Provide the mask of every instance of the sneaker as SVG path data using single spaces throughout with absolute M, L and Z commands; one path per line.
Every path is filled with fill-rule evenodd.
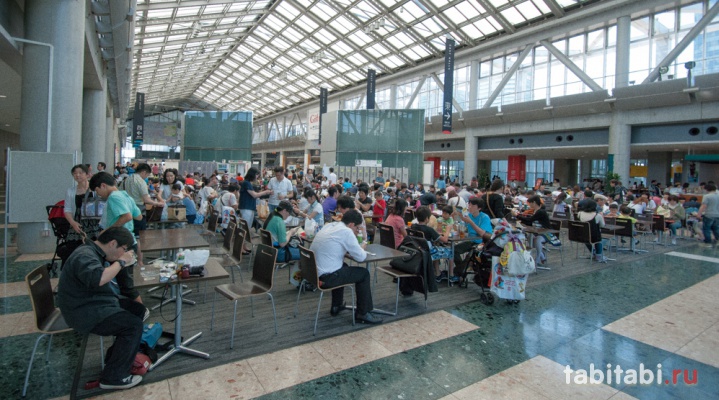
M 143 317 L 143 322 L 147 320 L 149 318 L 150 314 L 150 309 L 148 308 L 147 307 Z
M 678 245 L 677 244 L 676 240 L 674 237 L 671 241 L 671 244 L 674 246 Z
M 363 315 L 357 314 L 355 317 L 355 321 L 359 323 L 374 324 L 381 324 L 383 321 L 379 318 L 370 313 L 367 313 Z
M 702 247 L 708 248 L 712 248 L 714 247 L 712 243 L 707 243 L 703 242 L 702 245 Z
M 448 279 L 448 275 L 447 271 L 442 271 L 438 277 L 436 278 L 436 282 L 439 283 L 440 283 L 444 280 L 446 280 Z
M 99 386 L 103 389 L 115 390 L 124 389 L 128 389 L 133 387 L 139 384 L 142 380 L 142 376 L 138 375 L 129 375 L 129 376 L 117 382 L 106 383 L 100 382 Z
M 448 279 L 450 283 L 458 283 L 460 280 L 458 276 L 452 276 L 448 278 Z

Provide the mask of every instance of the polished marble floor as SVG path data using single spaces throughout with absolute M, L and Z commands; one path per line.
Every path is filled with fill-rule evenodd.
M 719 249 L 704 248 L 691 243 L 667 252 L 530 288 L 527 300 L 514 306 L 500 302 L 488 307 L 478 301 L 373 327 L 356 329 L 349 333 L 140 386 L 129 391 L 107 393 L 104 398 L 191 399 L 208 398 L 317 399 L 632 399 L 719 399 Z M 30 303 L 19 280 L 36 264 L 32 259 L 14 259 L 8 272 L 8 282 L 0 287 L 0 351 L 4 373 L 0 377 L 0 398 L 18 398 L 27 364 L 27 354 L 35 339 Z M 80 340 L 74 335 L 57 336 L 49 365 L 37 361 L 27 398 L 69 397 L 69 361 Z M 647 371 L 635 384 L 629 378 L 632 371 L 642 368 L 651 370 L 655 379 L 661 369 L 662 383 L 648 382 Z M 607 365 L 624 369 L 623 379 L 607 379 Z M 672 382 L 674 370 L 679 371 L 676 384 Z

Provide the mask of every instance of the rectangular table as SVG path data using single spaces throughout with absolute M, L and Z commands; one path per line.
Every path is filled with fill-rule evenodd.
M 196 334 L 183 342 L 181 341 L 182 333 L 182 290 L 178 286 L 187 283 L 229 278 L 229 274 L 220 264 L 217 260 L 210 258 L 205 265 L 205 276 L 193 276 L 184 279 L 168 282 L 171 286 L 175 299 L 177 310 L 177 317 L 175 320 L 175 329 L 174 348 L 169 351 L 154 363 L 149 369 L 152 370 L 176 353 L 180 352 L 198 357 L 209 358 L 209 354 L 186 347 L 201 336 L 202 332 Z M 135 287 L 139 288 L 155 286 L 159 284 L 159 277 L 155 277 L 146 280 L 142 275 L 142 272 L 136 264 L 133 268 L 133 278 Z
M 367 257 L 362 261 L 358 261 L 349 257 L 347 257 L 356 262 L 364 262 L 368 271 L 370 268 L 370 264 L 375 263 L 374 277 L 374 281 L 377 282 L 377 263 L 381 261 L 387 261 L 396 258 L 406 256 L 408 253 L 377 244 L 370 244 L 366 247 Z M 388 315 L 397 315 L 395 313 L 375 308 L 371 312 Z
M 143 252 L 156 251 L 169 251 L 168 260 L 174 260 L 174 251 L 181 248 L 197 248 L 210 246 L 207 240 L 195 229 L 163 229 L 161 230 L 148 230 L 140 231 L 140 237 L 139 239 Z M 176 299 L 172 297 L 151 308 L 153 310 Z M 196 303 L 191 300 L 185 300 L 186 303 L 194 305 Z M 157 289 L 157 287 L 149 289 L 148 293 Z M 189 290 L 182 294 L 187 294 L 192 291 Z

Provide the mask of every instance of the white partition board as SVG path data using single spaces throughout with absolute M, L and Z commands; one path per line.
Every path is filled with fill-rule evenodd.
M 71 172 L 74 162 L 74 154 L 18 151 L 10 151 L 8 155 L 8 217 L 10 223 L 28 223 L 47 222 L 47 215 L 46 206 L 54 204 L 63 199 L 67 190 L 73 183 Z

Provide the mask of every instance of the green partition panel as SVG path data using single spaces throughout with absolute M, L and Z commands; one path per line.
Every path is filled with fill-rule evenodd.
M 401 109 L 397 110 L 338 110 L 337 133 L 337 165 L 354 166 L 357 159 L 370 160 L 382 160 L 382 167 L 409 168 L 409 182 L 417 182 L 421 180 L 424 145 L 424 110 L 414 109 Z
M 183 159 L 195 161 L 247 160 L 251 160 L 252 134 L 252 112 L 246 111 L 210 111 L 206 112 L 188 111 L 185 115 L 185 123 L 183 149 Z

